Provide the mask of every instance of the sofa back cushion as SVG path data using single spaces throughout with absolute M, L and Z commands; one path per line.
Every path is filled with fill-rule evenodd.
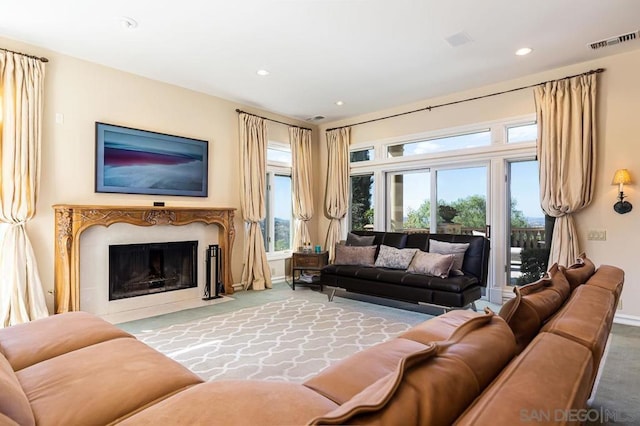
M 374 245 L 375 235 L 360 235 L 349 232 L 347 236 L 346 243 L 344 243 L 348 246 L 369 246 Z
M 591 260 L 587 258 L 584 252 L 578 256 L 576 263 L 568 267 L 560 266 L 560 268 L 566 277 L 569 283 L 571 291 L 580 285 L 586 283 L 591 276 L 595 273 L 595 265 Z
M 507 323 L 513 332 L 516 339 L 517 350 L 518 354 L 531 342 L 547 319 L 551 317 L 564 303 L 570 294 L 568 282 L 555 263 L 545 277 L 533 283 L 520 287 L 514 287 L 515 297 L 506 302 L 502 307 L 499 314 Z
M 488 312 L 470 319 L 457 328 L 447 341 L 431 343 L 424 349 L 407 355 L 402 358 L 393 372 L 380 379 L 331 412 L 312 420 L 311 424 L 410 424 L 451 425 L 455 420 L 501 370 L 512 357 L 515 346 L 512 334 L 504 321 Z M 482 365 L 475 364 L 480 360 Z
M 0 413 L 14 421 L 20 425 L 35 425 L 35 419 L 28 400 L 11 366 L 5 357 L 0 352 Z M 4 424 L 2 420 L 0 416 L 0 424 Z
M 374 266 L 376 250 L 377 250 L 377 246 L 349 246 L 342 244 L 336 244 L 335 249 L 335 255 L 334 264 L 341 265 Z

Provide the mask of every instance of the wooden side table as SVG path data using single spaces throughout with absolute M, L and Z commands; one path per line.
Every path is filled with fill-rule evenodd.
M 309 253 L 299 252 L 294 252 L 291 261 L 291 286 L 294 291 L 296 284 L 301 285 L 320 285 L 320 291 L 322 291 L 322 286 L 320 279 L 319 271 L 328 264 L 328 251 L 323 251 L 318 253 L 313 252 Z

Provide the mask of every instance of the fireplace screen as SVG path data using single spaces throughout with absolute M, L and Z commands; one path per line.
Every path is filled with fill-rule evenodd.
M 116 245 L 109 246 L 109 300 L 113 300 L 169 291 L 197 287 L 197 241 L 187 241 L 183 242 L 175 242 L 140 244 Z

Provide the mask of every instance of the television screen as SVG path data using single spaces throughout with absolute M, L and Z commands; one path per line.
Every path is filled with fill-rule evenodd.
M 208 195 L 208 141 L 170 135 L 96 122 L 96 173 L 95 192 L 205 197 Z

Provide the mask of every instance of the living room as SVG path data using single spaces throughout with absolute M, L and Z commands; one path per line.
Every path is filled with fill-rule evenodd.
M 315 214 L 309 225 L 312 244 L 324 245 L 330 220 L 324 214 L 328 156 L 325 133 L 328 129 L 351 125 L 351 146 L 360 149 L 432 136 L 453 129 L 484 128 L 498 122 L 535 120 L 535 105 L 532 89 L 519 90 L 495 96 L 482 97 L 601 68 L 606 70 L 598 75 L 597 140 L 594 195 L 591 203 L 575 216 L 580 248 L 599 265 L 614 265 L 624 270 L 627 283 L 615 314 L 615 322 L 640 326 L 640 291 L 633 285 L 640 276 L 640 269 L 632 252 L 630 237 L 640 234 L 640 224 L 635 219 L 636 210 L 623 214 L 616 213 L 612 207 L 618 196 L 618 186 L 611 186 L 611 179 L 617 169 L 627 168 L 635 181 L 623 188 L 632 205 L 637 198 L 638 160 L 634 135 L 640 133 L 640 123 L 634 116 L 640 92 L 637 71 L 640 67 L 640 40 L 609 47 L 606 53 L 572 63 L 557 63 L 517 77 L 495 78 L 492 83 L 472 86 L 418 98 L 406 97 L 409 101 L 374 109 L 360 109 L 358 113 L 349 114 L 332 104 L 325 120 L 307 120 L 312 114 L 277 112 L 256 100 L 230 100 L 222 90 L 219 97 L 185 88 L 185 81 L 172 84 L 100 64 L 98 59 L 88 60 L 50 48 L 3 31 L 0 24 L 0 48 L 47 58 L 42 128 L 41 179 L 35 217 L 26 226 L 33 246 L 48 310 L 54 313 L 55 217 L 52 206 L 57 204 L 84 205 L 150 206 L 158 200 L 171 207 L 236 208 L 234 223 L 236 236 L 230 261 L 234 288 L 241 291 L 244 244 L 244 225 L 241 214 L 239 129 L 236 108 L 277 121 L 312 129 L 313 187 Z M 96 121 L 209 141 L 209 195 L 203 198 L 97 193 L 94 188 L 95 128 Z M 504 220 L 505 213 L 494 207 L 489 218 L 495 232 L 492 247 L 494 256 L 487 293 L 491 302 L 500 303 L 511 290 L 501 269 L 508 254 L 496 240 L 507 241 L 506 231 L 499 231 L 498 223 Z M 269 140 L 288 143 L 287 126 L 267 121 Z M 483 98 L 359 125 L 353 124 L 477 97 Z M 90 246 L 113 229 L 97 227 L 86 234 Z M 275 277 L 285 276 L 286 261 L 279 259 L 269 262 Z M 216 240 L 216 236 L 196 225 L 191 232 L 206 241 Z M 625 27 L 616 32 L 579 41 L 581 46 L 598 39 L 638 29 Z M 535 158 L 535 144 L 528 144 L 519 151 L 520 158 Z M 590 239 L 589 234 L 592 230 L 605 231 L 605 240 Z M 385 219 L 379 212 L 375 222 L 377 229 L 384 229 Z M 80 273 L 86 277 L 95 272 L 91 264 Z M 150 237 L 142 231 L 133 238 L 146 240 Z M 492 186 L 495 195 L 504 187 Z M 384 202 L 384 198 L 376 198 L 377 206 Z M 126 235 L 131 231 L 125 228 L 118 231 Z M 531 56 L 516 60 L 536 60 Z M 128 40 L 120 34 L 122 45 Z M 505 170 L 493 170 L 498 175 Z
M 610 180 L 616 169 L 627 168 L 634 174 L 635 145 L 631 136 L 639 129 L 632 111 L 638 87 L 634 72 L 640 57 L 635 42 L 628 42 L 635 50 L 590 61 L 556 68 L 515 79 L 355 116 L 318 125 L 124 72 L 7 38 L 2 38 L 3 47 L 47 58 L 43 122 L 42 179 L 35 217 L 28 224 L 29 235 L 33 245 L 49 310 L 53 312 L 54 252 L 54 213 L 51 205 L 58 204 L 104 205 L 151 205 L 159 197 L 98 193 L 94 192 L 95 121 L 210 140 L 210 192 L 207 198 L 171 197 L 162 200 L 173 206 L 239 207 L 239 165 L 237 108 L 296 125 L 312 128 L 313 188 L 325 188 L 327 153 L 323 134 L 326 129 L 445 103 L 512 89 L 599 68 L 607 70 L 599 75 L 598 152 L 596 163 L 596 186 L 592 203 L 576 216 L 580 246 L 590 257 L 604 263 L 623 267 L 630 282 L 639 274 L 631 251 L 619 249 L 628 246 L 627 238 L 640 230 L 633 218 L 634 212 L 620 216 L 611 209 L 618 195 Z M 351 145 L 356 146 L 475 124 L 517 117 L 532 117 L 535 111 L 532 90 L 521 90 L 506 94 L 353 127 L 351 133 Z M 314 190 L 315 215 L 309 223 L 313 243 L 324 245 L 329 220 L 322 213 L 324 190 Z M 632 322 L 640 321 L 640 295 L 631 287 L 625 290 L 617 317 Z M 232 272 L 235 283 L 240 281 L 242 266 L 242 238 L 237 238 L 233 249 Z M 288 142 L 287 127 L 267 121 L 269 140 Z M 587 231 L 606 229 L 606 241 L 587 240 Z M 284 262 L 274 261 L 275 276 L 284 276 Z M 626 185 L 625 192 L 633 204 L 635 185 Z M 235 230 L 244 229 L 239 211 L 235 218 Z M 493 285 L 501 289 L 505 284 L 497 273 Z

